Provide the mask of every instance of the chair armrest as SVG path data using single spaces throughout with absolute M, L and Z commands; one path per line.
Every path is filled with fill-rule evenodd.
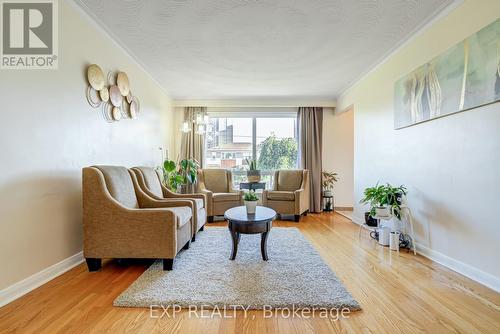
M 179 194 L 172 191 L 166 187 L 162 184 L 162 191 L 165 198 L 174 199 L 176 198 L 181 199 L 202 199 L 203 201 L 204 207 L 206 207 L 206 201 L 207 203 L 206 195 L 203 193 L 183 194 Z
M 264 189 L 262 193 L 262 205 L 266 207 L 268 202 L 267 197 L 269 190 L 265 189 Z
M 295 202 L 295 214 L 301 214 L 305 211 L 306 211 L 309 205 L 309 203 L 308 205 L 309 199 L 305 190 L 306 189 L 299 189 L 294 192 Z

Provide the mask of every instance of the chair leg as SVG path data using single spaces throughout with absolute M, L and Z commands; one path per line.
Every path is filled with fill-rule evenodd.
M 169 271 L 173 269 L 173 267 L 174 259 L 163 259 L 163 270 L 165 271 Z
M 184 250 L 188 250 L 190 247 L 191 241 L 188 241 L 183 247 Z
M 303 214 L 303 216 L 307 216 L 309 212 L 309 210 L 306 210 Z
M 86 262 L 88 267 L 89 272 L 93 272 L 97 271 L 101 268 L 102 260 L 98 258 L 86 258 Z
M 300 222 L 300 219 L 301 215 L 297 215 L 293 216 L 295 217 L 295 222 Z
M 208 216 L 207 220 L 209 224 L 210 223 L 213 223 L 214 221 L 214 216 Z
M 200 231 L 204 231 L 204 225 L 198 230 Z
M 196 241 L 196 235 L 193 235 L 191 241 L 194 242 Z

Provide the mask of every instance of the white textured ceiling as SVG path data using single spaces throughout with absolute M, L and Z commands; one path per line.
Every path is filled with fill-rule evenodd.
M 374 65 L 392 49 L 452 1 L 448 0 L 166 0 L 121 1 L 117 0 L 78 0 L 84 10 L 92 16 L 126 48 L 166 90 L 174 99 L 242 99 L 265 98 L 306 98 L 327 99 L 334 98 Z

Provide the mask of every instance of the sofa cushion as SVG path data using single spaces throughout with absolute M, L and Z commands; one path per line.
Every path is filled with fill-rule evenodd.
M 214 193 L 212 198 L 214 202 L 227 202 L 232 201 L 230 202 L 236 201 L 240 201 L 240 196 L 242 196 L 238 193 Z
M 126 207 L 131 208 L 139 208 L 139 204 L 136 195 L 134 186 L 131 177 L 127 168 L 119 166 L 94 166 L 98 169 L 103 173 L 107 189 L 112 197 L 121 204 Z
M 160 180 L 157 173 L 156 172 L 153 168 L 149 167 L 136 167 L 136 169 L 140 170 L 140 171 L 142 175 L 146 186 L 148 190 L 156 196 L 160 198 L 163 198 L 163 192 Z
M 203 176 L 204 182 L 206 189 L 211 191 L 214 193 L 224 193 L 229 191 L 228 178 L 226 169 L 203 169 Z
M 187 207 L 170 207 L 168 209 L 174 212 L 179 219 L 178 218 L 178 223 L 177 228 L 181 227 L 188 222 L 189 222 L 192 216 L 191 208 Z
M 273 200 L 292 201 L 296 200 L 295 199 L 295 197 L 294 192 L 284 191 L 268 191 L 267 196 L 268 199 Z
M 203 208 L 204 208 L 204 203 L 203 199 L 196 198 L 194 199 L 196 203 L 197 210 L 199 210 Z
M 278 180 L 274 180 L 277 181 L 277 190 L 282 191 L 295 191 L 301 188 L 302 183 L 303 171 L 301 170 L 280 170 L 278 174 Z

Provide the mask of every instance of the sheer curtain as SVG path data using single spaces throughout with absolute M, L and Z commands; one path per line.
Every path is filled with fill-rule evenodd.
M 182 133 L 181 147 L 180 154 L 180 160 L 185 159 L 195 159 L 199 164 L 201 168 L 203 165 L 203 154 L 205 139 L 205 134 L 196 134 L 196 123 L 192 122 L 196 113 L 206 113 L 206 107 L 185 107 L 184 112 L 184 121 L 188 122 L 190 131 L 186 133 Z
M 323 107 L 300 107 L 297 114 L 298 134 L 299 151 L 298 156 L 298 164 L 300 168 L 309 170 L 310 180 L 310 212 L 322 212 L 322 206 L 322 133 L 323 111 Z

